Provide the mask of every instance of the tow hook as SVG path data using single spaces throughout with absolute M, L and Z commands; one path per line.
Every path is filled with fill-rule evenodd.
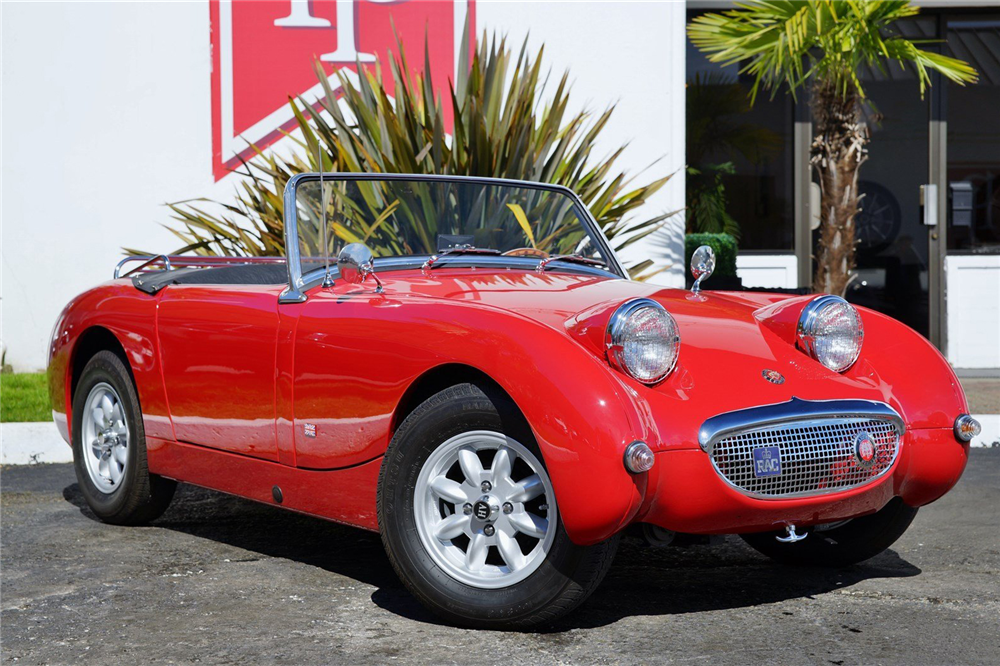
M 789 524 L 785 526 L 786 532 L 786 536 L 776 536 L 775 538 L 778 542 L 785 543 L 795 543 L 803 540 L 808 536 L 808 532 L 800 534 L 796 533 L 796 528 L 794 524 Z

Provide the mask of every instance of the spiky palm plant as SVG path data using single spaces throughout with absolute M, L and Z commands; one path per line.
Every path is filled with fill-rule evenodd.
M 936 71 L 959 85 L 977 80 L 977 72 L 966 62 L 920 48 L 927 40 L 913 41 L 893 34 L 891 24 L 919 12 L 905 0 L 815 0 L 807 3 L 790 0 L 756 0 L 738 4 L 735 10 L 698 16 L 688 25 L 688 35 L 695 46 L 708 54 L 709 60 L 724 65 L 741 64 L 741 71 L 755 78 L 749 95 L 753 101 L 762 87 L 774 93 L 783 85 L 793 93 L 808 83 L 812 85 L 810 102 L 816 128 L 810 158 L 819 176 L 821 191 L 821 226 L 813 289 L 832 294 L 845 294 L 855 263 L 855 217 L 859 209 L 858 184 L 860 167 L 867 158 L 868 133 L 861 115 L 861 102 L 867 97 L 859 73 L 862 67 L 873 67 L 883 71 L 891 60 L 916 70 L 922 95 L 931 82 L 930 71 Z
M 570 112 L 568 74 L 563 74 L 548 95 L 548 76 L 542 68 L 542 51 L 531 58 L 525 41 L 515 59 L 504 38 L 487 40 L 485 35 L 470 60 L 464 51 L 448 99 L 436 98 L 431 77 L 412 73 L 401 45 L 385 71 L 381 65 L 362 74 L 357 85 L 340 73 L 337 91 L 317 62 L 315 71 L 326 92 L 318 111 L 302 100 L 290 100 L 301 134 L 302 154 L 286 160 L 261 151 L 238 171 L 244 176 L 233 204 L 191 200 L 168 205 L 181 226 L 167 227 L 185 243 L 179 252 L 213 255 L 263 256 L 284 254 L 282 189 L 294 174 L 318 170 L 348 172 L 443 174 L 515 178 L 569 186 L 579 195 L 618 251 L 657 230 L 673 213 L 663 213 L 635 221 L 631 215 L 668 181 L 669 176 L 632 189 L 628 177 L 613 168 L 624 147 L 603 156 L 595 156 L 597 139 L 611 117 L 613 106 L 596 115 Z M 632 274 L 651 275 L 652 259 L 645 259 L 629 267 Z M 341 240 L 350 241 L 359 233 L 357 228 L 332 230 Z M 454 120 L 452 132 L 446 133 L 443 105 L 450 105 Z M 386 95 L 387 78 L 393 81 L 394 99 Z M 212 213 L 213 203 L 223 207 Z

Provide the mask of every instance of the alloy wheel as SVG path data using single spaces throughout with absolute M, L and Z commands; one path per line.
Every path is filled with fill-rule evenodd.
M 92 388 L 86 400 L 82 422 L 82 454 L 84 458 L 85 467 L 92 482 L 103 493 L 109 494 L 121 487 L 129 456 L 129 430 L 121 399 L 115 389 L 109 383 L 101 382 Z
M 438 446 L 423 465 L 415 486 L 414 509 L 417 532 L 424 547 L 438 566 L 456 580 L 476 588 L 493 589 L 514 585 L 534 573 L 543 562 L 554 540 L 557 515 L 551 482 L 540 460 L 525 446 L 499 432 L 487 431 L 469 431 L 450 438 Z

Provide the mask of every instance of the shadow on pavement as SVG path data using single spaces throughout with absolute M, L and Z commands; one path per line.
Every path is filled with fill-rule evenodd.
M 569 616 L 539 631 L 550 633 L 604 626 L 632 615 L 668 615 L 753 607 L 795 598 L 806 599 L 869 579 L 917 576 L 922 571 L 889 550 L 863 564 L 841 569 L 783 566 L 772 563 L 732 536 L 721 545 L 678 548 L 648 548 L 636 540 L 623 539 L 616 560 L 604 582 L 587 602 Z M 345 576 L 378 588 L 371 596 L 373 603 L 390 612 L 415 621 L 439 624 L 438 620 L 408 593 L 393 572 L 377 534 L 181 483 L 171 507 L 153 526 L 211 540 L 270 557 L 286 558 Z M 63 497 L 90 519 L 96 520 L 75 483 L 63 489 Z

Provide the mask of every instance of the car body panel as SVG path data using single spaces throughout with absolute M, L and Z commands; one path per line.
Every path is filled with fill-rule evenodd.
M 280 288 L 229 286 L 175 285 L 161 292 L 158 305 L 158 334 L 164 386 L 177 440 L 271 460 L 278 460 L 275 436 L 275 378 L 278 325 L 277 300 Z
M 967 449 L 950 434 L 954 418 L 969 409 L 956 377 L 939 353 L 923 338 L 896 321 L 862 308 L 866 340 L 859 361 L 844 374 L 833 373 L 795 348 L 794 323 L 809 297 L 746 293 L 690 292 L 571 271 L 502 270 L 443 266 L 433 270 L 410 269 L 379 272 L 385 291 L 343 283 L 309 289 L 304 303 L 278 303 L 279 287 L 201 286 L 180 298 L 181 286 L 168 286 L 154 297 L 135 290 L 125 279 L 97 288 L 73 302 L 57 328 L 51 373 L 54 401 L 69 405 L 68 385 L 73 344 L 87 326 L 105 325 L 140 362 L 134 370 L 149 436 L 158 438 L 148 457 L 152 472 L 266 501 L 272 485 L 290 484 L 305 493 L 344 482 L 358 492 L 350 501 L 286 500 L 285 506 L 372 529 L 375 473 L 396 427 L 408 390 L 438 368 L 465 367 L 489 377 L 510 395 L 530 425 L 552 479 L 563 524 L 575 543 L 597 543 L 639 519 L 678 531 L 712 533 L 760 530 L 794 520 L 809 524 L 870 513 L 898 494 L 915 506 L 934 500 L 954 485 L 964 466 Z M 865 486 L 825 496 L 765 501 L 740 495 L 718 476 L 696 440 L 699 427 L 707 418 L 737 409 L 789 401 L 793 397 L 805 400 L 863 399 L 884 402 L 900 413 L 907 427 L 900 454 L 890 474 Z M 638 296 L 656 299 L 676 318 L 682 350 L 676 369 L 657 386 L 645 386 L 610 368 L 604 357 L 604 331 L 615 307 Z M 199 434 L 190 418 L 198 409 L 205 419 L 225 418 L 218 405 L 197 405 L 199 398 L 231 387 L 245 381 L 249 408 L 241 418 L 262 421 L 251 436 L 264 443 L 269 421 L 272 445 L 255 448 Z M 621 463 L 624 449 L 633 440 L 644 440 L 657 454 L 650 473 L 630 475 Z M 780 372 L 785 382 L 774 385 L 761 375 L 766 369 Z M 190 411 L 168 423 L 177 390 L 178 406 Z M 199 469 L 185 473 L 185 457 Z

